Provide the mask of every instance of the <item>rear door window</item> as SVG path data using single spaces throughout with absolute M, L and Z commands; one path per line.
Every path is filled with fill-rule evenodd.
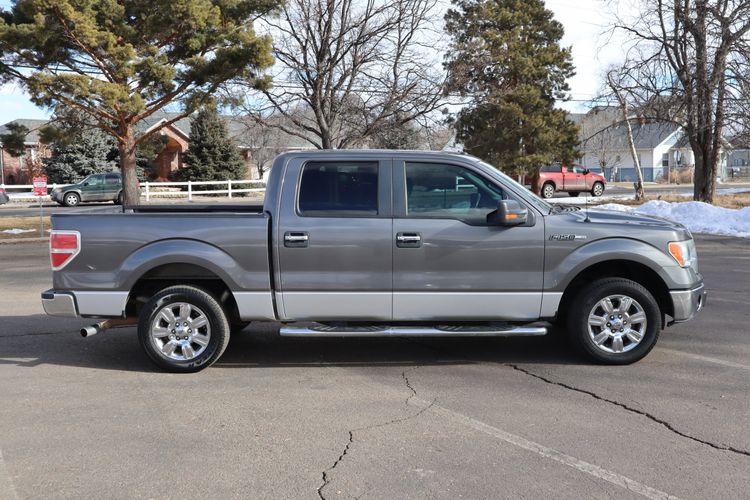
M 377 216 L 379 212 L 378 201 L 378 162 L 310 162 L 303 166 L 298 197 L 298 207 L 300 215 L 307 216 Z

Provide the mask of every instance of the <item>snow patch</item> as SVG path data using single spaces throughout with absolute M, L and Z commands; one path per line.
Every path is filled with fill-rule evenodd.
M 34 229 L 19 229 L 13 228 L 15 229 L 10 229 L 2 230 L 2 233 L 9 234 L 19 234 L 37 231 Z
M 711 234 L 750 238 L 750 207 L 739 209 L 731 209 L 718 207 L 702 202 L 691 201 L 687 202 L 669 202 L 658 200 L 653 200 L 636 207 L 613 203 L 598 205 L 597 209 L 613 210 L 625 212 L 634 212 L 640 214 L 661 217 L 682 224 L 692 232 L 697 233 Z

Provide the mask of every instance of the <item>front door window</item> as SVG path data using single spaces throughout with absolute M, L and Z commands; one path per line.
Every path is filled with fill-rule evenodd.
M 406 163 L 407 216 L 419 218 L 450 218 L 464 221 L 471 224 L 484 224 L 488 214 L 496 209 L 498 203 L 503 197 L 502 189 L 472 171 L 460 166 L 432 163 Z

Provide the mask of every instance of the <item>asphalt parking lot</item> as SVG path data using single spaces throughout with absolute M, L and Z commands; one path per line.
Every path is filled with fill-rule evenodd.
M 636 365 L 609 368 L 587 364 L 569 349 L 561 332 L 535 339 L 389 340 L 280 339 L 275 324 L 259 324 L 234 337 L 221 361 L 206 371 L 186 376 L 156 372 L 138 346 L 134 328 L 119 329 L 84 340 L 76 331 L 89 322 L 44 317 L 38 295 L 51 285 L 45 244 L 0 245 L 0 498 L 341 498 L 746 498 L 750 489 L 750 261 L 750 240 L 697 236 L 700 264 L 710 293 L 708 305 L 694 321 L 665 330 L 654 352 Z

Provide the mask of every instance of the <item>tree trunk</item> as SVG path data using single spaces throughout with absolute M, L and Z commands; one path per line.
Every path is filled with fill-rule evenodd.
M 620 106 L 623 119 L 626 125 L 629 146 L 636 174 L 635 193 L 635 201 L 641 201 L 645 197 L 643 185 L 643 181 L 640 163 L 634 141 L 631 124 L 628 115 L 628 107 L 627 102 L 620 89 L 615 82 L 611 71 L 607 76 L 610 88 L 614 91 Z
M 709 203 L 713 203 L 716 185 L 716 176 L 720 159 L 720 152 L 712 153 L 708 145 L 698 144 L 693 150 L 695 157 L 694 180 L 694 200 Z
M 642 172 L 634 141 L 632 129 L 627 113 L 628 113 L 627 104 L 623 101 L 621 101 L 621 107 L 626 127 L 629 145 L 636 174 L 635 193 L 635 200 L 640 201 L 644 199 L 645 195 L 644 193 Z
M 134 133 L 133 129 L 129 127 L 124 135 L 124 142 L 120 141 L 118 145 L 123 183 L 123 205 L 138 205 L 140 201 L 136 164 L 136 153 Z

